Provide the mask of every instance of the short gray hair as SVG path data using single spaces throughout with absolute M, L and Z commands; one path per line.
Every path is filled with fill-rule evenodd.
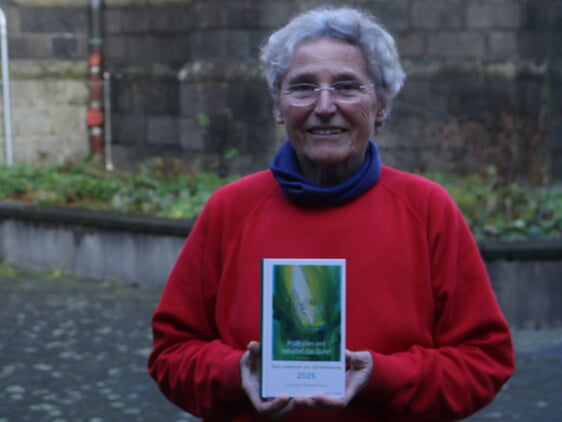
M 375 17 L 368 13 L 351 8 L 336 8 L 327 6 L 310 10 L 297 16 L 286 25 L 271 35 L 261 48 L 260 61 L 261 67 L 264 72 L 273 100 L 277 102 L 282 81 L 287 71 L 296 48 L 301 42 L 322 38 L 340 39 L 358 47 L 362 52 L 366 62 L 370 76 L 375 84 L 378 98 L 389 108 L 393 98 L 397 95 L 404 83 L 405 74 L 400 63 L 394 39 Z

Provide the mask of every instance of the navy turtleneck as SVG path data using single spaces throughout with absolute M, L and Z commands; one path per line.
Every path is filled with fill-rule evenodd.
M 304 177 L 301 172 L 296 152 L 288 140 L 279 150 L 273 158 L 270 167 L 283 192 L 290 200 L 299 205 L 317 206 L 328 205 L 335 205 L 349 201 L 359 196 L 375 184 L 380 175 L 382 165 L 377 146 L 373 141 L 369 141 L 364 162 L 358 170 L 350 177 L 337 185 L 327 186 L 319 185 Z

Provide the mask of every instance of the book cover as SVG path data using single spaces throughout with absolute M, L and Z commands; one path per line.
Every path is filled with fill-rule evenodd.
M 262 397 L 274 397 L 281 394 L 291 396 L 313 396 L 319 394 L 343 398 L 345 387 L 345 259 L 264 259 L 262 263 L 262 288 L 261 393 Z

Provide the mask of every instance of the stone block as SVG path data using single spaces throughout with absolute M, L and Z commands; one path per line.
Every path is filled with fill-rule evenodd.
M 109 8 L 105 8 L 103 14 L 103 21 L 104 35 L 107 37 L 111 37 L 117 34 L 121 34 L 122 32 L 121 21 L 122 15 L 126 12 L 122 9 Z
M 491 76 L 487 78 L 485 97 L 490 111 L 498 112 L 499 111 L 509 113 L 514 112 L 518 106 L 517 83 L 513 78 L 504 76 L 493 77 Z
M 264 121 L 273 120 L 273 102 L 265 85 L 254 81 L 249 81 L 244 83 L 232 83 L 228 85 L 226 96 L 226 103 L 232 114 L 234 120 L 253 121 Z
M 14 107 L 12 111 L 12 128 L 14 136 L 34 136 L 34 137 L 51 135 L 54 133 L 53 128 L 53 123 L 48 112 L 48 108 L 39 106 L 37 107 L 27 107 L 24 109 Z
M 214 60 L 222 58 L 235 59 L 257 57 L 258 48 L 262 40 L 261 33 L 256 34 L 253 30 L 205 30 L 192 33 L 192 48 L 191 46 L 192 59 L 197 60 Z
M 170 64 L 177 68 L 182 67 L 180 66 L 191 58 L 191 37 L 187 34 L 152 34 L 147 41 L 148 49 L 147 53 L 152 61 Z
M 227 12 L 225 13 L 224 22 L 226 27 L 231 28 L 254 28 L 262 26 L 261 19 L 264 12 L 264 1 L 240 0 L 232 0 L 228 2 Z
M 518 29 L 521 25 L 522 15 L 519 3 L 509 0 L 494 0 L 483 2 L 469 2 L 467 5 L 467 27 L 473 29 Z
M 446 29 L 461 29 L 464 25 L 464 2 L 456 0 L 451 1 L 421 0 L 412 2 L 411 15 L 412 29 L 437 29 L 441 30 Z
M 540 61 L 545 61 L 549 57 L 551 41 L 550 34 L 546 31 L 521 31 L 517 33 L 517 42 L 520 57 Z
M 425 53 L 426 39 L 426 33 L 422 31 L 409 31 L 407 32 L 401 32 L 395 35 L 396 44 L 401 58 L 418 58 L 422 57 Z
M 475 74 L 465 74 L 447 82 L 455 89 L 450 89 L 448 100 L 449 106 L 449 112 L 457 116 L 463 116 L 486 117 L 490 111 L 489 108 L 489 99 L 487 95 L 489 87 L 486 80 L 481 75 Z
M 382 0 L 371 0 L 362 2 L 358 6 L 362 9 L 369 11 L 394 35 L 398 31 L 406 30 L 410 28 L 410 16 L 409 12 L 410 8 L 410 0 L 396 0 L 392 1 Z
M 130 77 L 132 78 L 116 78 L 112 83 L 112 108 L 116 113 L 125 112 L 127 113 L 141 110 L 144 104 L 143 95 L 143 81 L 140 79 Z
M 50 36 L 46 35 L 27 34 L 25 35 L 18 35 L 10 36 L 8 47 L 10 58 L 15 59 L 46 59 L 51 57 L 52 53 L 52 40 Z
M 439 80 L 439 76 L 436 76 L 435 80 L 431 80 L 412 77 L 404 86 L 392 105 L 392 117 L 405 115 L 412 116 L 423 116 L 427 118 L 447 115 L 449 113 L 448 104 L 448 97 L 450 94 L 450 87 L 446 84 L 444 80 Z
M 129 65 L 131 64 L 136 65 L 136 64 L 151 63 L 151 58 L 147 53 L 149 50 L 149 38 L 142 34 L 137 35 L 131 35 L 126 37 L 126 60 Z
M 195 117 L 200 115 L 208 117 L 223 113 L 228 106 L 226 101 L 228 88 L 225 83 L 217 82 L 209 82 L 209 83 L 193 85 L 189 84 L 182 84 L 180 88 L 180 112 L 182 117 Z
M 11 106 L 15 108 L 21 108 L 23 109 L 27 107 L 37 105 L 41 98 L 46 98 L 44 87 L 46 85 L 44 81 L 30 80 L 22 81 L 18 80 L 14 80 L 10 82 L 11 98 Z
M 197 118 L 192 117 L 190 118 L 181 118 L 179 125 L 179 136 L 180 144 L 183 150 L 188 152 L 197 151 L 202 151 L 204 147 L 204 138 L 203 140 L 204 131 L 199 122 Z
M 123 36 L 117 35 L 108 35 L 105 39 L 103 50 L 105 55 L 105 59 L 113 64 L 115 63 L 119 64 L 125 62 L 127 53 L 127 38 Z
M 428 119 L 422 116 L 417 116 L 392 114 L 383 127 L 379 129 L 375 139 L 379 147 L 390 148 L 408 148 L 417 143 L 421 136 L 429 127 L 429 123 Z M 434 142 L 438 142 L 436 139 Z
M 55 106 L 49 107 L 47 115 L 51 122 L 52 133 L 57 137 L 61 139 L 66 137 L 79 135 L 87 137 L 86 111 L 86 104 L 80 107 L 58 104 Z
M 20 12 L 20 28 L 22 33 L 30 32 L 35 33 L 79 33 L 84 34 L 88 33 L 89 23 L 87 8 L 69 7 L 21 7 Z
M 511 31 L 493 31 L 489 33 L 488 46 L 488 57 L 491 59 L 499 60 L 513 59 L 517 54 L 518 49 L 516 33 Z
M 196 26 L 198 19 L 196 15 L 193 11 L 193 5 L 169 5 L 171 6 L 155 7 L 151 7 L 149 15 L 149 27 L 151 32 L 171 34 L 179 34 L 189 32 Z
M 143 95 L 145 103 L 144 109 L 153 114 L 179 114 L 180 91 L 178 81 L 174 79 L 168 79 L 156 80 L 147 80 L 144 84 Z
M 229 57 L 238 60 L 258 59 L 260 47 L 269 35 L 266 31 L 254 30 L 236 30 L 229 33 L 228 38 L 227 48 L 229 52 Z
M 57 59 L 86 59 L 88 52 L 88 44 L 84 36 L 78 37 L 71 35 L 65 35 L 61 36 L 56 36 L 52 38 L 52 47 L 53 57 Z
M 235 135 L 233 128 L 232 121 L 224 113 L 208 116 L 208 122 L 204 128 L 204 151 L 207 153 L 222 155 L 229 149 L 229 142 Z
M 150 12 L 148 8 L 144 7 L 133 7 L 131 8 L 123 9 L 118 20 L 118 33 L 139 34 L 146 33 L 149 29 L 149 19 L 148 17 Z
M 10 36 L 13 34 L 18 34 L 21 32 L 20 25 L 20 14 L 19 9 L 15 6 L 11 5 L 5 6 L 3 3 L 2 7 L 4 11 L 6 16 L 7 26 L 7 31 Z
M 558 30 L 554 30 L 551 32 L 552 36 L 551 41 L 552 39 L 552 48 L 550 52 L 551 59 L 556 58 L 559 65 L 562 60 L 562 24 L 558 27 Z M 557 66 L 554 62 L 553 66 Z
M 168 145 L 176 145 L 180 144 L 179 137 L 179 120 L 172 116 L 149 116 L 147 124 L 147 141 L 149 144 Z
M 532 114 L 538 116 L 543 106 L 543 96 L 542 94 L 544 82 L 539 79 L 533 78 L 526 78 L 518 81 L 516 88 L 517 90 L 517 111 L 523 114 Z
M 141 145 L 145 142 L 147 130 L 146 119 L 146 115 L 139 113 L 132 113 L 114 112 L 112 115 L 112 133 L 115 144 L 130 145 Z
M 548 102 L 549 112 L 553 115 L 558 114 L 562 112 L 562 73 L 558 70 L 562 68 L 562 59 L 556 59 L 551 61 L 548 73 L 548 81 L 549 95 Z
M 550 145 L 551 147 L 551 151 L 558 152 L 556 153 L 562 154 L 562 114 L 559 114 L 553 118 L 551 123 L 552 123 L 551 141 Z M 562 174 L 562 168 L 559 169 L 561 176 Z
M 14 143 L 13 154 L 14 162 L 17 163 L 33 164 L 45 162 L 45 154 L 43 153 L 46 149 L 46 146 L 56 141 L 52 135 L 39 137 L 26 134 L 25 135 L 21 135 L 17 137 L 18 142 Z
M 278 0 L 276 1 L 269 1 L 263 2 L 263 13 L 261 17 L 261 21 L 264 26 L 268 28 L 278 28 L 289 21 L 295 12 L 293 5 L 293 0 Z
M 226 16 L 228 13 L 228 7 L 225 7 L 225 4 L 220 1 L 214 0 L 209 0 L 205 1 L 201 1 L 194 3 L 192 11 L 193 15 L 197 18 L 195 24 L 197 28 L 204 29 L 220 29 L 226 27 Z
M 274 122 L 273 118 L 269 119 L 257 121 L 238 122 L 237 131 L 241 137 L 237 142 L 241 145 L 242 151 L 250 154 L 256 158 L 256 160 L 268 163 L 271 159 L 278 147 L 277 142 L 277 129 L 282 127 Z M 281 140 L 283 141 L 287 138 L 283 129 Z
M 436 32 L 428 34 L 428 41 L 427 52 L 429 56 L 443 58 L 460 58 L 464 59 L 479 58 L 484 58 L 486 53 L 486 43 L 485 34 L 478 32 L 463 31 L 455 32 L 436 31 Z
M 524 2 L 523 23 L 523 28 L 527 30 L 543 30 L 547 28 L 562 28 L 562 2 L 558 1 L 544 0 L 534 0 L 529 2 Z

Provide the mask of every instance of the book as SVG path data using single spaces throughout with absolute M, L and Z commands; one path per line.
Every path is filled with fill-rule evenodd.
M 345 259 L 262 259 L 260 395 L 265 398 L 285 395 L 291 397 L 311 397 L 317 395 L 323 395 L 342 398 L 345 393 Z

